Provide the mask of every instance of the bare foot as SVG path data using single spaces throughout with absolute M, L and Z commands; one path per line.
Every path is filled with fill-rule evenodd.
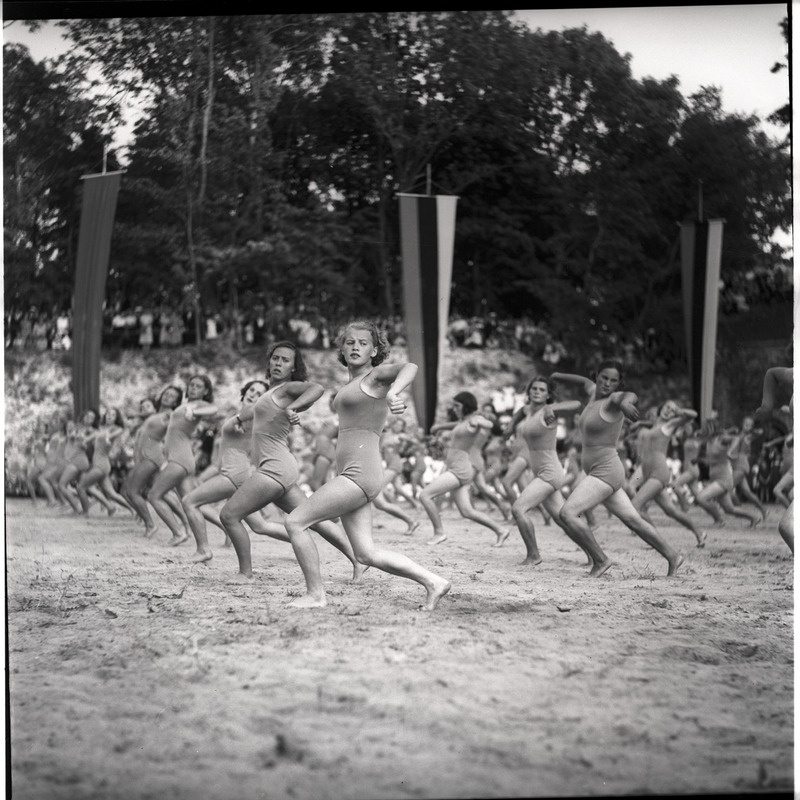
M 116 511 L 115 507 L 111 506 L 106 509 L 106 510 L 109 517 L 115 516 L 114 515 Z
M 503 544 L 508 538 L 510 534 L 510 528 L 496 534 L 497 539 L 493 547 L 499 547 L 503 545 Z
M 435 545 L 444 542 L 448 538 L 446 534 L 443 533 L 428 540 L 427 539 L 427 544 L 431 545 Z
M 406 535 L 411 535 L 420 527 L 420 523 L 417 521 L 412 522 L 404 533 Z
M 360 583 L 363 576 L 367 569 L 369 569 L 369 565 L 360 564 L 359 562 L 354 562 L 353 567 L 353 573 L 352 577 L 349 582 L 352 583 Z
M 704 548 L 706 543 L 707 535 L 705 531 L 700 531 L 697 537 L 697 548 Z
M 589 577 L 599 577 L 605 573 L 613 564 L 613 561 L 607 558 L 604 561 L 593 564 L 592 568 L 588 574 Z
M 174 547 L 179 545 L 188 540 L 188 536 L 184 533 L 182 536 L 178 537 L 173 536 L 167 543 L 167 546 Z
M 227 580 L 226 583 L 241 584 L 247 584 L 252 582 L 252 573 L 248 574 L 239 572 Z
M 191 559 L 192 563 L 201 563 L 210 561 L 214 557 L 210 550 L 206 552 L 202 551 L 197 551 Z
M 534 558 L 528 555 L 520 564 L 521 566 L 528 565 L 535 566 L 543 562 L 541 557 Z
M 321 608 L 327 606 L 327 601 L 324 592 L 321 597 L 315 597 L 307 594 L 300 597 L 288 604 L 288 607 L 299 608 Z
M 157 526 L 154 526 L 150 528 L 146 527 L 144 533 L 144 537 L 146 538 L 150 538 L 154 535 L 157 530 Z
M 677 554 L 672 560 L 668 560 L 669 566 L 667 576 L 670 577 L 675 576 L 679 567 L 680 567 L 684 560 L 684 558 L 681 554 Z
M 421 608 L 427 611 L 432 611 L 435 609 L 442 597 L 448 593 L 451 587 L 451 583 L 445 579 L 437 578 L 431 587 L 427 591 L 426 602 Z
M 758 527 L 764 520 L 763 516 L 757 519 L 753 518 L 752 517 L 749 526 L 750 529 L 754 529 Z
M 725 526 L 725 522 L 724 518 L 720 518 L 720 519 L 715 520 L 714 526 L 718 528 L 721 528 Z

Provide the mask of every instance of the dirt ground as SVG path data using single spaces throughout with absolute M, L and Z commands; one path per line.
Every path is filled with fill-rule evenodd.
M 454 586 L 433 614 L 418 610 L 424 591 L 414 583 L 370 569 L 360 584 L 349 584 L 350 565 L 338 552 L 320 540 L 329 606 L 312 612 L 286 608 L 303 584 L 290 545 L 253 536 L 254 580 L 246 586 L 226 582 L 236 571 L 235 555 L 215 529 L 209 533 L 216 555 L 208 565 L 191 565 L 192 545 L 167 548 L 165 531 L 148 540 L 126 514 L 79 518 L 17 498 L 6 502 L 7 592 L 12 784 L 14 800 L 269 798 L 321 799 L 514 797 L 789 792 L 793 786 L 793 558 L 775 529 L 781 510 L 773 505 L 764 528 L 751 530 L 735 519 L 724 529 L 709 528 L 708 547 L 696 550 L 693 535 L 653 511 L 657 525 L 687 556 L 677 578 L 667 580 L 662 558 L 601 511 L 598 538 L 617 564 L 600 579 L 586 579 L 582 556 L 557 528 L 536 522 L 543 564 L 522 567 L 523 545 L 515 532 L 502 548 L 491 548 L 494 534 L 447 511 L 443 515 L 449 540 L 431 548 L 429 524 L 407 537 L 400 521 L 376 512 L 376 539 L 450 578 Z

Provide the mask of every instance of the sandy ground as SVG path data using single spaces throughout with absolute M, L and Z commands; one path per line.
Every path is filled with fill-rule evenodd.
M 191 565 L 192 545 L 167 549 L 165 531 L 147 541 L 129 516 L 80 518 L 11 498 L 6 503 L 11 759 L 14 800 L 169 798 L 450 798 L 791 791 L 793 784 L 793 560 L 775 528 L 781 509 L 772 506 L 764 529 L 750 530 L 738 519 L 710 532 L 706 550 L 695 549 L 693 535 L 652 512 L 662 531 L 687 554 L 677 579 L 667 579 L 661 557 L 602 512 L 599 538 L 617 565 L 600 579 L 586 579 L 582 555 L 555 527 L 536 526 L 544 562 L 536 568 L 519 566 L 524 550 L 516 533 L 498 550 L 492 533 L 445 511 L 449 541 L 431 548 L 427 522 L 410 538 L 400 521 L 376 512 L 376 538 L 451 579 L 454 587 L 433 614 L 418 610 L 424 592 L 416 584 L 370 569 L 360 585 L 348 584 L 349 563 L 321 540 L 329 607 L 312 612 L 286 608 L 303 584 L 289 545 L 253 536 L 254 580 L 245 586 L 225 582 L 236 570 L 235 555 L 212 528 L 215 557 L 208 565 Z

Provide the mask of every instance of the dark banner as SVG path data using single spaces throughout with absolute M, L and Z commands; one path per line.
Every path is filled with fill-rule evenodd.
M 706 222 L 689 222 L 681 224 L 681 248 L 684 319 L 688 364 L 693 406 L 698 413 L 701 422 L 708 418 L 713 408 L 713 394 L 718 314 L 720 269 L 724 220 L 710 220 Z
M 113 224 L 122 171 L 83 176 L 83 194 L 76 264 L 75 284 L 73 300 L 73 385 L 74 411 L 76 419 L 87 408 L 99 408 L 99 379 L 104 299 Z
M 418 421 L 427 434 L 435 419 L 440 355 L 445 351 L 449 309 L 457 196 L 399 194 L 404 308 L 409 360 L 419 366 L 419 372 L 411 390 Z

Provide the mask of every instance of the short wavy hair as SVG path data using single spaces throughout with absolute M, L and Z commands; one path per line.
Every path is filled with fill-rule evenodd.
M 354 320 L 344 326 L 337 337 L 335 342 L 338 352 L 338 359 L 340 363 L 346 366 L 347 362 L 342 353 L 342 346 L 348 329 L 352 329 L 365 330 L 369 332 L 373 341 L 373 345 L 377 351 L 376 355 L 370 360 L 373 367 L 378 365 L 384 361 L 390 352 L 390 347 L 387 339 L 385 335 L 372 320 Z
M 240 400 L 244 401 L 244 398 L 250 387 L 255 384 L 259 384 L 264 385 L 266 390 L 270 387 L 267 381 L 263 379 L 255 379 L 249 381 L 241 387 L 240 392 Z
M 276 349 L 280 347 L 291 349 L 294 354 L 294 367 L 291 374 L 294 380 L 303 381 L 308 380 L 308 372 L 301 352 L 295 343 L 287 340 L 281 340 L 273 344 L 268 351 L 267 356 L 267 365 Z

